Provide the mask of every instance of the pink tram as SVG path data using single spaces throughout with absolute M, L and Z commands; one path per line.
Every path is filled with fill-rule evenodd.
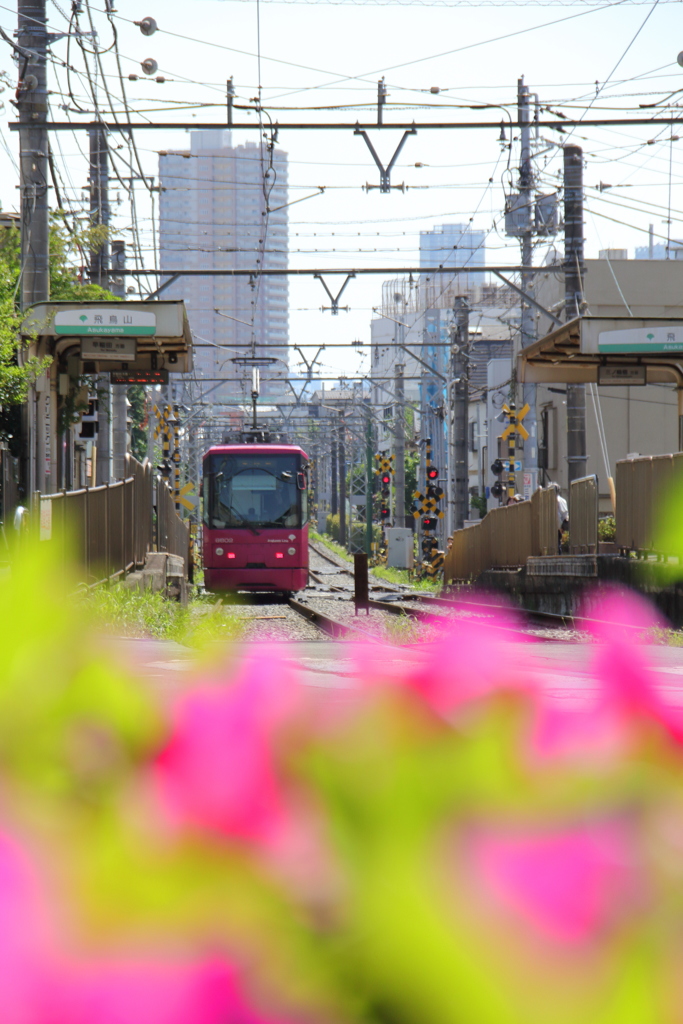
M 275 443 L 237 443 L 212 446 L 205 454 L 203 465 L 203 556 L 205 588 L 210 591 L 245 590 L 289 593 L 305 588 L 308 581 L 308 507 L 307 454 L 298 446 Z

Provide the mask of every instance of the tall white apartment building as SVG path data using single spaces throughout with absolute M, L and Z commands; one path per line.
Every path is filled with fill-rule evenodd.
M 170 151 L 159 155 L 160 200 L 160 267 L 164 271 L 163 282 L 179 269 L 286 269 L 288 254 L 287 190 L 287 154 L 276 148 L 271 155 L 253 142 L 233 146 L 230 130 L 191 132 L 189 151 Z M 163 298 L 184 298 L 195 345 L 195 375 L 208 381 L 226 380 L 211 392 L 211 402 L 218 405 L 248 398 L 252 387 L 252 369 L 231 361 L 233 357 L 248 356 L 253 336 L 257 355 L 278 359 L 268 367 L 261 368 L 261 395 L 276 398 L 285 393 L 288 370 L 288 277 L 265 275 L 253 278 L 246 276 L 182 276 L 163 290 Z

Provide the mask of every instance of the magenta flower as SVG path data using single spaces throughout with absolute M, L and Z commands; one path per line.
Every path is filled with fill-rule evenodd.
M 608 594 L 591 612 L 596 621 L 586 623 L 596 641 L 592 668 L 600 687 L 600 697 L 607 711 L 626 723 L 647 720 L 659 723 L 677 743 L 683 743 L 683 710 L 666 703 L 658 691 L 655 674 L 652 670 L 648 656 L 648 642 L 650 631 L 660 623 L 653 607 L 643 599 L 630 592 Z
M 437 715 L 448 719 L 465 704 L 504 690 L 528 692 L 530 684 L 526 666 L 520 665 L 518 645 L 529 639 L 518 630 L 518 623 L 512 612 L 492 611 L 488 619 L 474 618 L 464 605 L 454 607 L 454 615 L 447 620 L 438 619 L 441 636 L 432 643 L 419 646 L 412 658 L 406 658 L 402 664 L 396 665 L 396 648 L 382 644 L 359 644 L 354 653 L 365 686 L 371 689 L 378 684 L 403 687 L 417 695 Z
M 474 838 L 473 847 L 474 860 L 479 877 L 494 900 L 546 936 L 558 942 L 576 944 L 595 937 L 616 920 L 628 898 L 632 898 L 634 874 L 627 830 L 621 823 L 608 822 L 557 832 L 518 833 L 485 833 Z
M 71 974 L 53 1005 L 51 1014 L 38 1024 L 266 1024 L 265 1019 L 251 1008 L 240 989 L 234 971 L 220 959 L 211 959 L 201 962 L 132 960 L 79 966 Z
M 51 1024 L 51 1019 L 43 1015 L 50 1002 L 52 982 L 48 953 L 49 945 L 48 929 L 35 872 L 22 849 L 5 833 L 0 833 L 0 1020 L 5 1024 Z
M 157 793 L 166 812 L 176 825 L 186 825 L 236 839 L 261 842 L 273 842 L 284 823 L 285 809 L 282 787 L 277 779 L 274 756 L 274 742 L 279 729 L 294 712 L 299 695 L 289 669 L 276 654 L 266 648 L 257 656 L 243 663 L 234 684 L 204 686 L 184 695 L 175 707 L 170 739 L 155 761 L 153 772 Z

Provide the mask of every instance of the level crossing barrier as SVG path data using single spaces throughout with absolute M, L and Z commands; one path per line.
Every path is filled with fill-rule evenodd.
M 444 582 L 471 580 L 490 569 L 518 567 L 525 564 L 528 557 L 535 555 L 551 555 L 557 553 L 558 534 L 557 521 L 557 498 L 554 488 L 538 489 L 529 500 L 491 510 L 479 523 L 454 532 L 452 546 L 445 559 Z
M 667 494 L 683 494 L 683 452 L 654 456 L 641 456 L 616 462 L 616 546 L 623 552 L 634 551 L 640 554 L 653 553 L 660 555 L 682 555 L 681 551 L 661 550 L 656 534 L 658 517 L 662 511 Z
M 569 513 L 570 531 L 570 554 L 594 554 L 598 552 L 598 540 L 599 496 L 598 479 L 596 475 L 590 475 L 571 482 L 570 487 Z
M 154 549 L 182 555 L 187 561 L 189 550 L 189 528 L 176 513 L 172 492 L 165 481 L 158 481 L 156 496 L 157 504 L 155 521 L 153 468 L 147 459 L 142 465 L 132 455 L 126 455 L 124 479 L 101 485 L 46 495 L 36 494 L 37 530 L 40 542 L 56 545 L 65 564 L 74 562 L 79 566 L 83 581 L 92 585 L 111 580 L 144 565 L 147 554 Z

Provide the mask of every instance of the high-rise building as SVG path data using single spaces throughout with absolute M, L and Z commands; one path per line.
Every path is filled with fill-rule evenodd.
M 178 269 L 286 269 L 288 253 L 287 212 L 287 153 L 275 148 L 272 153 L 253 142 L 233 146 L 229 130 L 192 131 L 189 151 L 171 151 L 160 154 L 160 264 L 165 282 Z M 163 290 L 164 298 L 184 298 L 195 343 L 195 376 L 209 380 L 227 380 L 210 394 L 212 403 L 225 403 L 248 397 L 252 386 L 252 368 L 230 361 L 235 357 L 247 356 L 253 339 L 257 354 L 278 360 L 260 370 L 263 398 L 283 396 L 288 368 L 288 287 L 286 275 L 241 276 L 182 276 Z
M 475 230 L 468 224 L 443 224 L 435 226 L 432 230 L 420 232 L 420 268 L 424 271 L 440 266 L 451 267 L 484 268 L 486 255 L 485 246 L 486 233 L 481 230 Z M 464 294 L 477 284 L 481 284 L 483 279 L 481 274 L 458 274 L 456 293 Z

